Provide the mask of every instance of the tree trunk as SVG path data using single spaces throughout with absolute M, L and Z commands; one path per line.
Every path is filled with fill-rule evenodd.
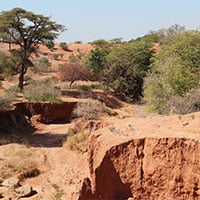
M 25 74 L 20 72 L 19 78 L 18 87 L 20 90 L 21 93 L 23 90 L 23 89 L 24 75 Z
M 76 80 L 72 80 L 70 83 L 70 87 L 71 89 L 72 85 L 75 81 Z
M 23 91 L 24 81 L 24 76 L 27 70 L 26 71 L 26 66 L 23 64 L 21 64 L 21 68 L 19 76 L 18 89 L 19 87 L 21 93 Z

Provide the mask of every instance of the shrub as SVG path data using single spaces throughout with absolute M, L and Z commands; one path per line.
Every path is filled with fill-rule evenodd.
M 1 51 L 0 52 L 0 73 L 2 77 L 11 77 L 16 74 L 17 74 L 17 70 L 16 63 L 17 63 L 19 58 L 13 53 L 12 55 L 12 53 L 9 55 Z
M 176 35 L 172 35 L 168 38 L 165 39 L 161 49 L 158 54 L 155 55 L 153 64 L 151 66 L 151 73 L 145 79 L 144 96 L 148 106 L 151 111 L 155 111 L 161 113 L 167 112 L 165 108 L 167 103 L 173 98 L 175 102 L 180 101 L 188 92 L 195 88 L 199 85 L 199 77 L 200 71 L 199 69 L 200 51 L 199 47 L 200 43 L 200 33 L 197 31 L 187 31 Z
M 174 96 L 169 99 L 166 104 L 165 111 L 167 113 L 184 114 L 186 114 L 194 112 L 199 112 L 200 110 L 200 93 L 199 89 L 195 89 L 195 90 L 190 91 L 187 95 L 183 97 L 179 96 Z
M 75 81 L 80 80 L 88 80 L 90 78 L 90 74 L 88 70 L 80 63 L 70 63 L 68 64 L 60 65 L 59 68 L 58 72 L 59 76 L 62 81 L 70 81 L 70 87 Z
M 65 51 L 70 51 L 70 50 L 66 42 L 62 42 L 58 45 Z
M 108 48 L 112 46 L 113 45 L 109 42 L 103 39 L 98 39 L 100 40 L 96 40 L 92 42 L 91 41 L 91 45 L 96 46 L 94 47 L 104 48 Z
M 12 108 L 11 104 L 11 100 L 6 98 L 5 97 L 5 96 L 2 97 L 1 95 L 0 100 L 0 111 L 4 111 L 9 110 Z
M 94 80 L 98 80 L 99 79 L 99 75 L 101 72 L 106 62 L 106 56 L 108 55 L 109 51 L 109 49 L 101 48 L 96 48 L 96 49 L 91 51 L 87 57 L 85 59 L 85 64 L 87 68 L 88 68 L 92 75 Z
M 63 54 L 52 54 L 52 57 L 53 59 L 58 61 L 59 60 L 63 58 Z
M 49 50 L 53 51 L 55 44 L 52 42 L 48 42 L 46 45 L 48 49 L 51 49 Z
M 121 99 L 130 102 L 138 102 L 141 98 L 142 94 L 142 90 L 143 80 L 140 76 L 138 76 L 132 67 L 127 66 L 119 66 L 117 63 L 117 66 L 114 66 L 113 64 L 112 68 L 108 69 L 108 71 L 104 71 L 104 83 L 112 89 L 113 89 L 115 95 Z
M 17 92 L 19 92 L 19 90 L 17 86 L 13 86 L 7 90 L 6 91 L 4 95 L 2 96 L 0 96 L 0 111 L 4 111 L 12 109 L 13 107 L 12 103 L 15 99 L 17 95 Z
M 69 147 L 70 150 L 76 150 L 81 151 L 83 143 L 86 141 L 89 136 L 89 133 L 87 132 L 78 132 L 80 133 L 70 134 L 67 138 L 67 140 L 65 145 Z
M 93 88 L 89 85 L 78 85 L 76 88 L 80 90 L 87 91 L 91 91 L 92 89 Z
M 105 84 L 109 86 L 113 90 L 116 95 L 124 100 L 135 102 L 139 101 L 142 94 L 143 78 L 145 77 L 150 67 L 151 62 L 150 59 L 152 56 L 153 52 L 152 48 L 152 44 L 149 44 L 141 40 L 142 41 L 135 41 L 118 46 L 111 51 L 107 57 L 106 63 L 102 74 L 102 78 Z
M 82 41 L 78 40 L 73 42 L 75 43 L 73 44 L 82 44 Z
M 105 105 L 106 104 L 104 104 L 97 100 L 93 100 L 91 99 L 86 102 L 78 104 L 78 106 L 74 109 L 73 114 L 78 117 L 81 117 L 86 120 L 97 119 L 99 119 L 105 112 L 106 114 L 107 109 Z
M 27 86 L 25 87 L 24 92 L 24 96 L 29 100 L 36 102 L 44 102 L 46 101 L 54 103 L 61 103 L 60 94 L 60 90 L 57 86 L 56 88 L 56 82 L 51 79 L 43 79 L 45 80 L 34 81 Z
M 39 58 L 37 58 L 33 59 L 33 63 L 34 67 L 32 69 L 35 73 L 46 72 L 47 70 L 51 65 L 51 64 L 47 58 L 43 57 Z

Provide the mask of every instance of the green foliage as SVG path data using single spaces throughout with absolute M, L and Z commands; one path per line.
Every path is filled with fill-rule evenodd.
M 55 45 L 53 41 L 50 41 L 45 44 L 48 49 L 52 51 L 54 50 L 54 47 Z
M 69 62 L 72 63 L 80 63 L 81 61 L 80 57 L 73 54 L 69 56 Z
M 101 72 L 106 62 L 106 57 L 109 53 L 109 49 L 99 48 L 95 48 L 97 49 L 92 50 L 89 54 L 85 59 L 85 64 L 87 68 L 88 68 L 92 75 L 94 80 L 98 80 L 100 72 Z
M 90 85 L 79 85 L 78 84 L 77 89 L 85 91 L 91 91 L 92 89 Z
M 147 43 L 151 43 L 152 44 L 160 42 L 161 38 L 162 38 L 160 34 L 156 32 L 151 32 L 147 34 L 142 37 L 139 37 L 135 40 L 139 41 L 143 40 L 141 41 L 146 41 Z
M 199 70 L 200 62 L 200 33 L 197 31 L 185 31 L 178 35 L 170 35 L 170 37 L 165 39 L 165 43 L 163 44 L 161 49 L 159 53 L 155 56 L 154 61 L 151 67 L 151 72 L 145 80 L 144 95 L 148 106 L 152 111 L 156 111 L 160 113 L 165 112 L 165 107 L 167 103 L 173 96 L 177 96 L 184 97 L 190 90 L 199 86 L 199 80 L 200 68 Z
M 17 72 L 20 74 L 19 79 L 19 87 L 22 91 L 23 87 L 24 75 L 26 74 L 28 66 L 30 68 L 30 58 L 31 54 L 36 52 L 40 44 L 48 45 L 53 43 L 54 39 L 56 39 L 60 31 L 64 31 L 64 26 L 51 21 L 49 17 L 46 17 L 42 15 L 38 15 L 20 8 L 15 8 L 9 11 L 5 11 L 1 12 L 0 17 L 0 41 L 5 43 L 14 44 L 17 46 L 12 53 L 15 53 L 19 59 L 16 63 L 17 68 Z
M 15 75 L 17 72 L 16 62 L 18 61 L 18 58 L 12 54 L 8 55 L 1 51 L 0 52 L 0 75 L 1 73 L 3 77 L 9 77 Z
M 25 87 L 24 92 L 24 97 L 28 99 L 29 100 L 36 102 L 45 102 L 47 101 L 53 103 L 61 103 L 60 94 L 60 90 L 56 85 L 55 81 L 54 81 L 51 79 L 43 79 L 45 80 L 34 81 Z
M 5 91 L 5 94 L 0 96 L 0 111 L 4 111 L 12 109 L 13 107 L 12 103 L 13 103 L 17 95 L 17 92 L 19 92 L 18 88 L 16 87 L 18 86 L 12 86 L 12 87 Z
M 66 42 L 62 42 L 58 45 L 65 51 L 70 51 L 68 46 Z
M 93 84 L 89 85 L 79 85 L 75 87 L 72 87 L 80 90 L 89 91 L 90 91 L 94 89 L 99 89 L 104 90 L 105 88 L 103 84 Z
M 121 37 L 119 38 L 114 38 L 108 41 L 112 44 L 121 44 L 122 42 L 122 38 Z
M 114 48 L 107 57 L 107 61 L 103 71 L 103 77 L 104 83 L 110 87 L 118 97 L 120 97 L 125 100 L 133 102 L 139 100 L 142 95 L 143 77 L 145 77 L 147 72 L 148 72 L 150 63 L 151 63 L 150 59 L 153 53 L 152 44 L 149 44 L 142 40 L 140 41 L 134 41 L 129 43 L 123 44 L 119 46 Z
M 46 72 L 47 70 L 51 65 L 51 64 L 47 58 L 45 57 L 39 57 L 41 58 L 37 58 L 33 59 L 33 63 L 34 67 L 31 69 L 36 73 Z
M 107 48 L 112 46 L 113 45 L 109 42 L 103 39 L 98 39 L 100 40 L 96 40 L 90 43 L 97 48 Z
M 55 189 L 56 193 L 54 197 L 54 200 L 61 200 L 64 193 L 65 192 L 61 189 L 60 188 L 57 184 L 51 183 L 53 184 L 51 184 L 54 189 Z
M 73 42 L 75 43 L 73 44 L 82 44 L 82 41 L 78 40 Z
M 58 60 L 62 59 L 63 55 L 64 54 L 52 54 L 52 57 L 53 59 L 58 61 Z

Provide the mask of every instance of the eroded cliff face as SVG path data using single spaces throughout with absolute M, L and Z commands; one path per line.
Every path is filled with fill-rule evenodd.
M 89 179 L 84 180 L 81 194 L 79 199 L 127 199 L 131 197 L 136 200 L 165 200 L 186 200 L 200 199 L 200 144 L 199 140 L 182 138 L 142 138 L 130 139 L 119 144 L 109 147 L 104 146 L 105 151 L 103 151 L 102 140 L 99 139 L 100 135 L 97 135 L 92 137 L 89 150 L 89 160 L 91 179 L 91 184 Z
M 76 107 L 77 103 L 78 102 L 63 102 L 59 104 L 53 103 L 36 103 L 28 102 L 24 102 L 22 103 L 18 103 L 14 106 L 16 106 L 16 110 L 17 112 L 27 116 L 30 118 L 35 115 L 38 115 L 38 117 L 37 121 L 42 123 L 46 123 L 46 124 L 54 122 L 63 121 L 63 120 L 67 121 L 71 119 L 71 115 L 74 108 Z

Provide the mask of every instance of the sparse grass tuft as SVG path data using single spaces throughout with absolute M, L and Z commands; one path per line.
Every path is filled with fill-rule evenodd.
M 52 187 L 55 189 L 56 193 L 53 200 L 61 200 L 62 196 L 64 192 L 61 188 L 60 190 L 60 188 L 57 184 L 51 183 Z

